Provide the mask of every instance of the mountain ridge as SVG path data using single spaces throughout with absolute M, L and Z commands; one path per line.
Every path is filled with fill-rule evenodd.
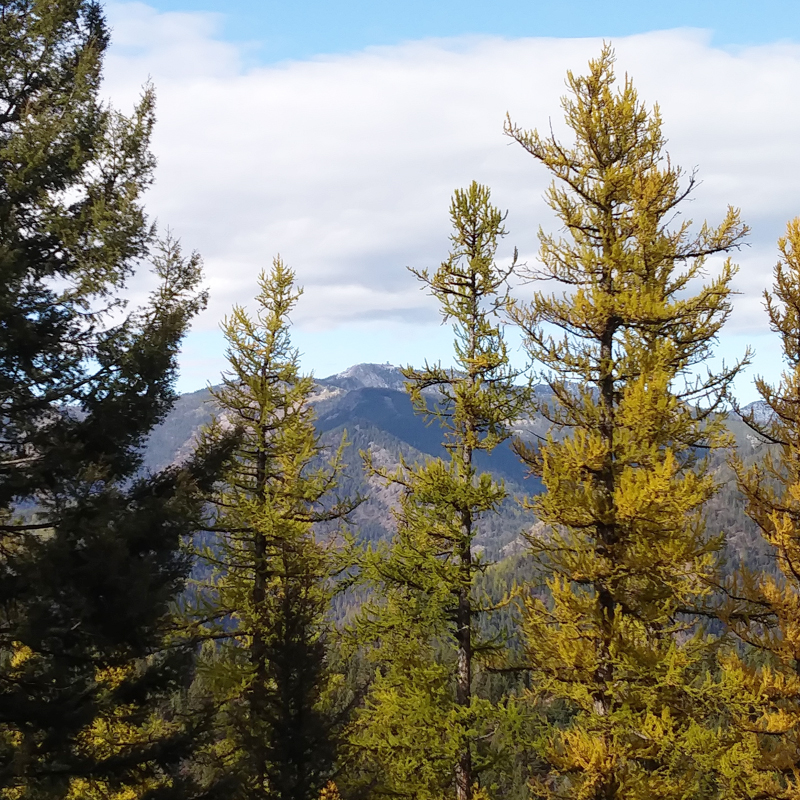
M 398 494 L 364 473 L 361 452 L 370 452 L 376 461 L 390 468 L 399 465 L 401 457 L 412 464 L 430 457 L 445 457 L 440 428 L 415 414 L 399 368 L 393 365 L 362 363 L 316 381 L 312 401 L 316 411 L 318 432 L 325 447 L 336 448 L 344 432 L 352 445 L 345 450 L 345 470 L 340 487 L 342 495 L 362 495 L 368 498 L 353 515 L 352 521 L 362 539 L 372 542 L 388 538 L 394 529 L 393 511 Z M 510 496 L 499 514 L 485 520 L 477 544 L 492 557 L 501 557 L 522 532 L 537 522 L 531 513 L 523 511 L 512 497 L 536 495 L 542 488 L 538 479 L 528 476 L 526 467 L 511 449 L 510 441 L 498 446 L 492 454 L 476 453 L 477 470 L 490 472 L 505 483 Z M 198 432 L 215 414 L 211 387 L 180 395 L 170 413 L 153 432 L 144 453 L 145 468 L 155 471 L 190 457 Z M 762 544 L 751 521 L 746 517 L 744 501 L 737 489 L 724 451 L 711 454 L 709 464 L 722 488 L 705 510 L 710 534 L 725 533 L 731 552 L 725 556 L 734 560 L 763 561 L 769 558 L 768 549 Z M 765 444 L 733 413 L 728 420 L 739 454 L 747 461 L 756 457 Z M 516 421 L 513 434 L 529 441 L 545 434 L 549 424 L 538 414 Z M 768 421 L 768 409 L 761 400 L 743 407 L 744 414 L 752 410 L 757 421 Z M 545 395 L 545 387 L 539 387 L 537 394 Z

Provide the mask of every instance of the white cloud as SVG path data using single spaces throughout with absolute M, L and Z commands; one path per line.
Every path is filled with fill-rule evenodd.
M 509 209 L 507 251 L 516 243 L 524 259 L 535 260 L 537 227 L 554 225 L 541 197 L 548 180 L 544 170 L 501 133 L 506 110 L 521 126 L 561 129 L 559 101 L 567 68 L 579 72 L 600 49 L 600 40 L 478 38 L 424 41 L 265 67 L 244 68 L 247 53 L 214 37 L 219 18 L 204 14 L 159 13 L 144 4 L 110 4 L 114 43 L 107 64 L 106 90 L 115 103 L 128 107 L 149 75 L 157 86 L 159 120 L 153 145 L 160 164 L 148 204 L 151 213 L 204 255 L 212 293 L 211 308 L 198 323 L 198 331 L 213 329 L 233 302 L 246 303 L 253 293 L 257 273 L 279 251 L 307 290 L 294 318 L 302 331 L 351 329 L 352 352 L 342 352 L 342 336 L 335 337 L 338 352 L 325 355 L 326 337 L 321 334 L 317 366 L 355 363 L 364 326 L 388 317 L 398 326 L 438 325 L 437 311 L 404 266 L 435 266 L 447 252 L 449 228 L 447 210 L 452 189 L 476 179 L 492 186 L 495 203 Z M 731 51 L 713 49 L 703 31 L 676 30 L 616 39 L 619 75 L 629 72 L 647 104 L 660 103 L 673 161 L 689 169 L 697 165 L 702 182 L 686 212 L 696 219 L 720 220 L 728 204 L 738 205 L 753 228 L 750 247 L 741 253 L 740 291 L 730 333 L 759 335 L 766 329 L 758 294 L 769 282 L 777 238 L 788 219 L 800 212 L 800 103 L 800 46 L 781 44 Z M 417 360 L 416 350 L 400 360 Z

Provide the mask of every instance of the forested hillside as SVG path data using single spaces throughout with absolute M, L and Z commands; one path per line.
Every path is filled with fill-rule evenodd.
M 392 509 L 396 504 L 396 494 L 366 477 L 361 452 L 369 452 L 385 466 L 397 466 L 401 455 L 412 461 L 422 461 L 427 456 L 439 457 L 442 453 L 441 430 L 414 414 L 400 369 L 390 365 L 358 364 L 341 373 L 317 380 L 311 400 L 316 416 L 316 427 L 326 445 L 333 448 L 345 431 L 350 445 L 344 455 L 346 467 L 339 487 L 345 495 L 365 497 L 365 502 L 351 515 L 357 536 L 364 541 L 388 540 L 394 527 Z M 496 519 L 489 521 L 476 543 L 493 561 L 524 548 L 521 533 L 537 523 L 532 513 L 523 511 L 514 499 L 542 491 L 541 482 L 529 471 L 508 443 L 478 460 L 480 470 L 486 470 L 507 483 L 511 496 Z M 768 548 L 745 512 L 745 500 L 737 488 L 734 474 L 728 464 L 728 453 L 723 451 L 711 455 L 711 466 L 721 485 L 717 494 L 708 501 L 705 508 L 710 530 L 724 535 L 730 563 L 742 561 L 760 569 L 768 565 Z M 153 431 L 144 451 L 144 463 L 148 469 L 159 470 L 187 458 L 193 451 L 200 431 L 218 411 L 209 389 L 181 395 L 164 421 Z M 731 409 L 725 421 L 734 438 L 733 448 L 747 463 L 759 457 L 769 446 Z M 540 413 L 514 421 L 514 435 L 529 444 L 547 432 L 549 424 Z M 755 412 L 763 423 L 764 405 L 759 401 L 741 409 L 744 414 Z M 540 397 L 547 398 L 550 392 L 544 384 L 536 388 Z
M 345 470 L 340 481 L 340 491 L 346 495 L 366 498 L 351 517 L 359 538 L 365 541 L 389 540 L 393 527 L 392 508 L 396 506 L 396 494 L 366 476 L 361 451 L 368 452 L 385 467 L 397 467 L 401 455 L 412 461 L 422 461 L 428 456 L 438 457 L 443 453 L 441 432 L 437 424 L 429 425 L 415 413 L 403 385 L 403 376 L 398 368 L 386 365 L 361 364 L 336 375 L 317 380 L 311 400 L 315 413 L 315 426 L 327 446 L 334 447 L 345 433 L 350 444 L 344 452 Z M 198 434 L 219 411 L 208 389 L 178 397 L 174 407 L 148 440 L 144 454 L 144 463 L 148 469 L 159 470 L 188 457 L 196 447 Z M 522 462 L 507 444 L 478 460 L 480 468 L 491 472 L 508 484 L 511 494 L 519 496 L 540 491 L 538 479 L 529 476 Z M 517 538 L 525 522 L 517 503 L 510 498 L 498 520 L 493 520 L 477 544 L 496 558 L 511 541 Z M 547 428 L 543 419 L 518 420 L 519 435 L 527 439 Z

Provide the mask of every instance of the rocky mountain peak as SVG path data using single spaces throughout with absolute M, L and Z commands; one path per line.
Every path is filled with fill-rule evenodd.
M 340 388 L 349 391 L 366 388 L 390 389 L 396 391 L 404 391 L 404 380 L 399 368 L 388 363 L 384 364 L 362 363 L 350 367 L 342 372 L 330 376 L 317 381 L 320 385 Z
M 764 400 L 752 402 L 741 409 L 745 416 L 751 415 L 754 422 L 758 424 L 765 424 L 770 422 L 774 415 L 772 410 Z

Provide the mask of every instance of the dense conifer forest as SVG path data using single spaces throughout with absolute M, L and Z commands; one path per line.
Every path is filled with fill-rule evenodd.
M 292 268 L 276 257 L 253 282 L 254 312 L 235 306 L 223 322 L 229 369 L 208 390 L 178 397 L 175 388 L 181 341 L 206 302 L 201 258 L 150 222 L 141 197 L 153 179 L 154 93 L 148 86 L 130 116 L 101 103 L 99 91 L 109 34 L 101 6 L 90 0 L 0 0 L 0 798 L 7 800 L 87 799 L 464 800 L 728 800 L 800 796 L 800 218 L 787 223 L 764 312 L 782 344 L 786 372 L 756 382 L 762 401 L 740 409 L 731 386 L 751 355 L 713 371 L 709 366 L 731 312 L 735 256 L 749 229 L 734 208 L 720 209 L 719 221 L 692 223 L 679 216 L 696 183 L 668 158 L 658 107 L 640 99 L 631 78 L 618 78 L 611 46 L 567 76 L 562 108 L 568 137 L 506 119 L 505 136 L 552 178 L 538 261 L 520 265 L 490 188 L 474 182 L 452 193 L 450 243 L 439 266 L 412 269 L 454 333 L 451 361 L 413 366 L 363 365 L 322 380 L 306 372 L 292 340 L 290 314 L 302 295 Z M 130 311 L 119 300 L 135 271 L 150 266 L 157 284 L 147 303 Z M 514 369 L 505 336 L 512 328 L 522 337 L 530 368 Z M 522 280 L 533 287 L 525 302 L 514 292 Z

